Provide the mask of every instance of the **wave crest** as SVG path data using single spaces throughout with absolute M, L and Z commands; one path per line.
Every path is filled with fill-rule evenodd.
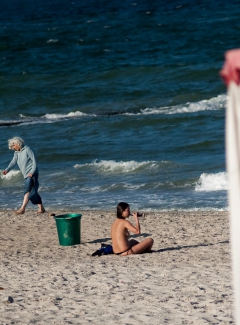
M 73 117 L 78 117 L 87 116 L 89 115 L 80 111 L 75 111 L 77 112 L 71 112 L 67 114 L 46 114 L 44 117 L 47 119 L 59 119 Z
M 143 166 L 149 165 L 150 162 L 145 162 L 128 161 L 124 162 L 124 161 L 117 162 L 113 160 L 103 160 L 99 161 L 99 163 L 96 159 L 95 161 L 89 164 L 84 164 L 88 166 L 90 165 L 98 169 L 99 171 L 104 172 L 114 172 L 127 173 L 132 172 L 139 168 Z M 83 165 L 76 164 L 73 168 L 81 168 Z M 156 162 L 151 162 L 153 164 Z
M 148 161 L 138 162 L 133 160 L 131 161 L 121 161 L 117 162 L 113 160 L 103 160 L 99 161 L 95 160 L 91 163 L 87 164 L 77 164 L 73 166 L 73 167 L 78 169 L 87 167 L 91 167 L 95 169 L 97 172 L 106 173 L 128 173 L 141 171 L 145 169 L 148 171 L 153 172 L 157 171 L 160 168 L 171 167 L 171 165 L 175 165 L 174 163 L 167 161 L 158 162 L 156 161 Z
M 225 172 L 219 172 L 221 173 L 213 174 L 208 174 L 204 173 L 202 174 L 201 175 L 197 183 L 196 184 L 195 191 L 201 191 L 205 192 L 216 191 L 220 191 L 227 190 L 228 188 L 228 184 L 227 173 Z
M 216 97 L 212 98 L 208 100 L 204 100 L 197 102 L 193 103 L 187 102 L 189 103 L 174 106 L 170 107 L 148 108 L 141 110 L 142 114 L 150 115 L 153 114 L 166 114 L 170 115 L 171 114 L 192 113 L 203 111 L 207 111 L 224 109 L 226 107 L 227 95 L 219 95 Z
M 8 180 L 6 181 L 10 180 L 21 173 L 20 171 L 16 170 L 12 170 L 10 171 L 5 175 L 4 176 L 1 171 L 1 178 L 3 180 Z

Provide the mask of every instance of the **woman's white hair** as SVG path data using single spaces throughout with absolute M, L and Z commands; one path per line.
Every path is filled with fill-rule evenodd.
M 8 139 L 8 145 L 9 149 L 12 149 L 12 147 L 14 144 L 18 145 L 20 149 L 22 149 L 24 145 L 24 140 L 20 137 L 16 137 L 18 136 L 14 137 L 10 139 Z

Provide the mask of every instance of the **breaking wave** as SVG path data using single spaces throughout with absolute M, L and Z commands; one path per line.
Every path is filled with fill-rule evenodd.
M 159 162 L 155 161 L 148 161 L 138 162 L 133 160 L 131 161 L 121 161 L 117 162 L 113 160 L 103 160 L 99 161 L 95 160 L 91 163 L 82 165 L 78 164 L 74 165 L 74 168 L 77 168 L 92 167 L 98 171 L 98 172 L 107 173 L 111 172 L 112 173 L 127 173 L 141 171 L 145 169 L 149 171 L 153 171 L 153 172 L 160 168 L 163 168 L 167 166 L 170 167 L 176 165 L 172 162 L 166 161 Z
M 228 184 L 227 173 L 225 172 L 219 172 L 221 173 L 211 174 L 207 174 L 205 173 L 201 174 L 201 175 L 196 185 L 195 190 L 196 191 L 208 192 L 213 191 L 220 191 L 227 190 L 228 188 Z
M 74 118 L 95 117 L 111 116 L 122 115 L 131 115 L 131 116 L 163 114 L 172 115 L 170 114 L 193 113 L 203 111 L 220 110 L 226 108 L 227 95 L 219 95 L 219 96 L 212 98 L 208 100 L 204 100 L 197 102 L 190 102 L 174 106 L 170 106 L 149 108 L 142 109 L 138 112 L 107 112 L 95 114 L 90 114 L 79 111 L 66 113 L 67 114 L 55 113 L 48 113 L 44 115 L 39 117 L 35 117 L 25 116 L 21 113 L 19 119 L 9 120 L 0 120 L 0 126 L 10 126 L 23 124 L 27 124 L 54 123 L 66 119 L 66 120 Z
M 208 100 L 204 100 L 197 102 L 189 102 L 185 104 L 182 104 L 170 107 L 148 108 L 141 110 L 142 114 L 173 114 L 190 113 L 194 113 L 202 111 L 207 111 L 224 109 L 226 107 L 227 95 L 219 95 L 219 96 L 212 98 Z

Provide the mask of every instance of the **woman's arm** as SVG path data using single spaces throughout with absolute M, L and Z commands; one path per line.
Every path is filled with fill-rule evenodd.
M 17 162 L 17 156 L 15 152 L 12 160 L 9 164 L 8 167 L 3 171 L 5 172 L 7 172 L 3 174 L 6 174 L 14 167 Z
M 129 221 L 125 220 L 125 224 L 126 222 L 125 226 L 129 231 L 135 234 L 139 234 L 141 233 L 140 229 L 140 225 L 139 220 L 137 214 L 138 213 L 134 213 L 133 215 L 135 219 L 136 224 L 135 228 Z

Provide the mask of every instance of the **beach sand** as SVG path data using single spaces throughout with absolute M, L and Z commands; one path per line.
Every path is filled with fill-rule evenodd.
M 155 253 L 123 257 L 112 255 L 97 257 L 90 256 L 94 251 L 100 248 L 101 243 L 111 243 L 110 226 L 115 219 L 115 211 L 50 211 L 40 216 L 31 211 L 29 206 L 27 212 L 23 215 L 16 216 L 13 211 L 0 211 L 1 228 L 0 241 L 1 246 L 0 285 L 5 290 L 0 290 L 0 324 L 143 324 L 200 324 L 234 324 L 233 309 L 233 292 L 232 287 L 228 216 L 226 212 L 164 212 L 148 213 L 145 218 L 140 219 L 142 235 L 136 236 L 141 240 L 146 237 L 153 237 Z M 81 245 L 64 247 L 59 245 L 54 217 L 48 215 L 53 212 L 57 214 L 70 213 L 82 213 L 81 228 Z M 9 297 L 13 298 L 13 302 L 6 302 Z

